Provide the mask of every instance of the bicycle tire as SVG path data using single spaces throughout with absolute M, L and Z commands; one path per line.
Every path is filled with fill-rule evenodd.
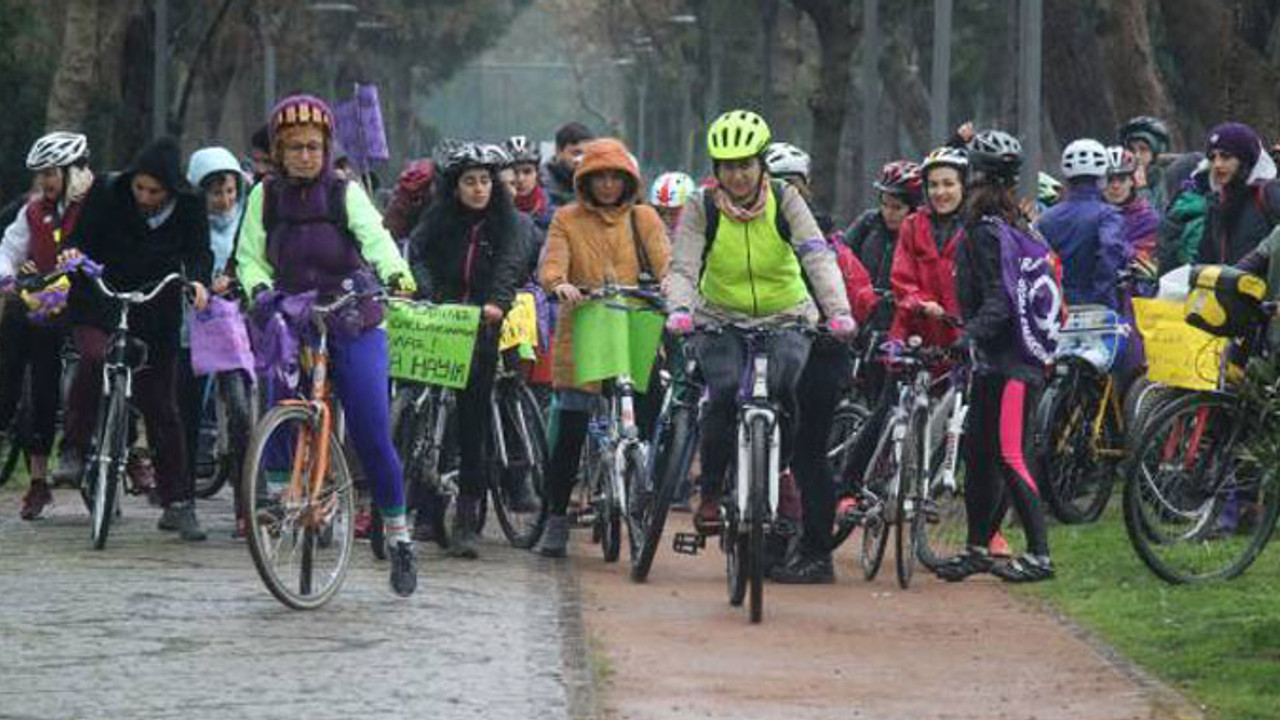
M 880 490 L 882 494 L 879 510 L 868 514 L 864 520 L 862 539 L 859 557 L 865 581 L 871 581 L 876 578 L 882 565 L 891 528 L 886 512 L 895 501 L 890 495 L 893 474 L 897 472 L 896 468 L 897 462 L 893 450 L 893 432 L 896 421 L 891 418 L 886 423 L 871 459 L 866 479 L 870 487 Z
M 1239 576 L 1254 562 L 1272 536 L 1280 509 L 1280 487 L 1275 470 L 1262 465 L 1249 447 L 1247 433 L 1252 427 L 1237 424 L 1256 420 L 1241 416 L 1250 410 L 1237 404 L 1238 400 L 1216 392 L 1186 394 L 1163 405 L 1146 424 L 1129 463 L 1123 500 L 1126 532 L 1139 558 L 1156 575 L 1170 584 L 1188 584 L 1227 580 Z M 1245 534 L 1238 532 L 1241 525 L 1223 529 L 1224 513 L 1233 502 L 1241 503 L 1250 498 L 1257 511 Z M 1227 480 L 1229 472 L 1234 483 L 1230 489 L 1214 485 Z M 1166 524 L 1178 531 L 1171 536 L 1165 532 Z
M 645 582 L 651 570 L 664 530 L 672 499 L 679 484 L 687 476 L 697 442 L 698 433 L 694 408 L 677 407 L 673 411 L 665 433 L 670 433 L 663 443 L 656 440 L 654 454 L 650 462 L 650 472 L 655 474 L 657 480 L 653 499 L 648 509 L 644 525 L 644 533 L 640 553 L 632 560 L 631 579 L 636 582 Z
M 119 497 L 119 485 L 124 466 L 124 459 L 127 455 L 127 411 L 125 392 L 120 378 L 111 378 L 112 387 L 107 397 L 96 445 L 96 459 L 86 469 L 94 479 L 92 495 L 91 538 L 94 549 L 101 550 L 105 548 Z
M 503 534 L 513 547 L 527 549 L 535 546 L 544 531 L 549 511 L 545 496 L 545 476 L 549 453 L 541 412 L 536 398 L 526 385 L 518 384 L 514 394 L 505 395 L 497 405 L 502 417 L 499 422 L 510 420 L 515 432 L 509 435 L 519 443 L 518 454 L 526 466 L 527 477 L 516 478 L 504 475 L 509 471 L 501 467 L 495 451 L 488 475 L 494 510 Z M 506 499 L 512 482 L 528 483 L 531 496 L 538 501 L 538 509 L 531 513 L 516 513 L 509 506 Z M 508 440 L 507 447 L 509 457 L 513 454 L 513 443 Z
M 848 494 L 846 481 L 849 473 L 848 462 L 854 445 L 870 414 L 865 407 L 857 403 L 845 403 L 838 407 L 833 417 L 832 426 L 828 442 L 828 462 L 838 499 Z M 833 551 L 841 546 L 848 538 L 857 525 L 855 522 L 843 521 L 840 517 L 836 517 L 833 529 L 831 547 Z
M 1109 407 L 1105 410 L 1102 435 L 1094 439 L 1092 426 L 1103 396 L 1094 381 L 1103 382 L 1088 370 L 1075 367 L 1067 375 L 1055 377 L 1046 390 L 1037 409 L 1036 443 L 1037 463 L 1045 488 L 1044 493 L 1052 515 L 1064 524 L 1083 524 L 1095 521 L 1105 509 L 1113 490 L 1117 468 L 1116 460 L 1102 457 L 1095 450 L 1094 445 L 1108 446 L 1120 444 L 1119 431 Z
M 436 544 L 445 551 L 451 546 L 453 514 L 456 510 L 456 494 L 449 493 L 443 485 L 442 458 L 445 448 L 437 443 L 437 427 L 442 410 L 440 396 L 433 394 L 413 406 L 411 416 L 413 423 L 409 439 L 411 445 L 405 467 L 406 496 L 408 507 L 415 508 L 417 513 L 427 511 L 432 514 L 430 520 L 436 527 Z M 448 435 L 446 417 L 445 442 Z M 430 393 L 430 388 L 422 391 Z
M 610 458 L 604 458 L 597 467 L 599 487 L 603 490 L 599 509 L 596 515 L 596 521 L 599 525 L 600 533 L 600 541 L 603 558 L 607 563 L 618 562 L 621 552 L 622 515 L 613 485 L 613 481 L 609 467 Z
M 907 432 L 902 445 L 902 460 L 898 466 L 899 477 L 895 523 L 895 565 L 898 583 L 901 589 L 908 589 L 913 577 L 922 528 L 917 525 L 917 519 L 923 522 L 925 515 L 920 512 L 924 474 L 922 466 L 925 455 L 925 445 L 928 441 L 928 408 L 913 408 L 908 420 Z
M 15 473 L 19 461 L 23 454 L 19 443 L 12 429 L 0 432 L 0 488 L 5 485 Z
M 323 534 L 308 525 L 293 527 L 293 536 L 301 532 L 300 561 L 296 591 L 292 580 L 281 576 L 275 569 L 273 557 L 278 555 L 269 544 L 272 539 L 289 534 L 288 500 L 273 496 L 269 476 L 273 471 L 268 469 L 268 453 L 272 450 L 269 446 L 279 429 L 288 424 L 294 424 L 276 442 L 306 443 L 298 432 L 314 433 L 315 416 L 311 410 L 305 406 L 282 405 L 269 410 L 252 433 L 243 471 L 243 496 L 249 506 L 246 511 L 249 527 L 247 542 L 256 569 L 268 591 L 283 604 L 293 609 L 308 610 L 319 608 L 331 600 L 343 584 L 349 568 L 354 537 L 354 488 L 339 437 L 331 436 L 329 466 L 323 500 L 333 515 Z M 316 566 L 318 553 L 335 550 L 328 574 L 317 577 Z M 290 457 L 305 456 L 305 448 L 285 446 Z M 304 462 L 304 479 L 310 463 Z
M 748 550 L 747 565 L 749 573 L 749 617 L 751 623 L 758 624 L 762 620 L 764 600 L 763 596 L 764 582 L 765 523 L 769 512 L 767 496 L 769 480 L 769 461 L 771 428 L 765 419 L 757 418 L 752 424 L 750 431 L 750 450 L 751 466 L 749 475 L 750 481 L 748 504 L 751 514 L 748 520 Z
M 228 447 L 242 449 L 247 446 L 248 433 L 252 430 L 251 401 L 247 378 L 239 372 L 234 371 L 220 375 L 214 382 L 218 397 L 215 406 L 217 412 L 226 414 L 225 431 L 230 435 Z M 198 471 L 195 481 L 195 496 L 200 499 L 208 499 L 214 497 L 227 485 L 235 486 L 239 480 L 237 476 L 243 465 L 243 457 L 238 457 L 235 449 L 225 453 L 217 453 L 213 461 L 213 471 L 206 477 L 201 477 Z M 217 426 L 221 432 L 225 425 L 218 417 Z
M 647 452 L 642 445 L 631 445 L 624 454 L 622 483 L 627 492 L 628 506 L 623 514 L 623 527 L 627 534 L 628 556 L 633 564 L 640 553 L 644 535 L 644 515 L 647 506 L 653 500 L 652 493 L 646 491 L 645 483 L 648 478 L 645 459 Z

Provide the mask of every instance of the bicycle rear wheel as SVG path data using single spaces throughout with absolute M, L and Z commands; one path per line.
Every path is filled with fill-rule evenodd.
M 857 403 L 846 403 L 838 407 L 834 415 L 828 441 L 827 458 L 838 499 L 848 496 L 848 479 L 853 469 L 849 467 L 854 446 L 865 425 L 870 413 L 865 407 Z M 832 549 L 834 550 L 844 543 L 857 525 L 856 521 L 836 515 L 832 539 Z
M 1260 553 L 1273 532 L 1280 509 L 1280 488 L 1275 471 L 1254 452 L 1257 418 L 1246 417 L 1251 409 L 1236 399 L 1213 393 L 1196 393 L 1169 401 L 1145 425 L 1141 439 L 1134 448 L 1124 491 L 1125 524 L 1131 543 L 1142 560 L 1157 576 L 1172 584 L 1193 583 L 1230 579 L 1243 573 Z
M 244 491 L 249 525 L 248 544 L 258 573 L 273 596 L 290 608 L 305 610 L 321 607 L 335 595 L 346 577 L 354 541 L 354 489 L 339 438 L 330 437 L 328 469 L 313 500 L 307 486 L 318 458 L 318 418 L 305 406 L 278 406 L 267 412 L 253 434 L 246 457 L 244 472 Z M 301 491 L 291 487 L 291 473 L 299 473 L 302 481 Z
M 489 478 L 495 513 L 503 533 L 512 547 L 529 548 L 537 542 L 545 527 L 548 511 L 545 501 L 545 474 L 549 451 L 547 447 L 546 434 L 537 400 L 526 385 L 513 385 L 514 392 L 504 392 L 498 403 L 498 426 L 502 433 L 508 457 L 508 465 L 503 467 L 495 450 Z
M 675 489 L 688 474 L 698 436 L 695 412 L 692 408 L 680 406 L 673 410 L 669 423 L 662 424 L 649 464 L 649 470 L 654 480 L 654 491 L 652 499 L 647 505 L 642 522 L 643 536 L 640 552 L 632 558 L 631 579 L 636 582 L 644 582 L 647 578 L 660 543 Z
M 120 491 L 120 481 L 128 451 L 128 410 L 122 378 L 115 377 L 100 416 L 99 434 L 84 471 L 84 478 L 90 480 L 91 537 L 94 549 L 104 549 L 117 507 Z

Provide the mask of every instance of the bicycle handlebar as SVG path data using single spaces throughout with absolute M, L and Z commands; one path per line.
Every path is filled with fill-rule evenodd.
M 150 291 L 146 292 L 138 290 L 120 292 L 112 289 L 105 282 L 100 275 L 93 277 L 94 282 L 99 291 L 106 297 L 131 305 L 141 305 L 152 301 L 171 284 L 176 281 L 184 281 L 184 276 L 175 272 L 169 274 L 159 281 L 155 283 Z

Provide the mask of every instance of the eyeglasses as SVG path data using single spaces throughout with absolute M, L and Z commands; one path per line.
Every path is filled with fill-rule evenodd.
M 296 155 L 311 154 L 320 154 L 324 149 L 324 145 L 320 142 L 314 142 L 310 143 L 292 143 L 285 145 L 285 152 Z

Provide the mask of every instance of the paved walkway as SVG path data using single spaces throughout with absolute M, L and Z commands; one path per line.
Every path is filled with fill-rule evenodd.
M 105 551 L 91 550 L 87 518 L 76 494 L 61 490 L 53 516 L 30 524 L 17 520 L 18 493 L 9 487 L 0 492 L 0 718 L 73 718 L 83 720 L 238 718 L 416 718 L 554 719 L 583 717 L 589 696 L 576 587 L 566 566 L 554 566 L 488 538 L 480 561 L 469 563 L 443 558 L 434 547 L 421 553 L 419 593 L 406 601 L 393 596 L 388 586 L 385 563 L 376 563 L 362 543 L 340 595 L 323 610 L 307 613 L 286 610 L 261 586 L 244 543 L 231 540 L 230 500 L 221 497 L 199 505 L 210 541 L 189 546 L 154 528 L 158 511 L 131 497 Z

